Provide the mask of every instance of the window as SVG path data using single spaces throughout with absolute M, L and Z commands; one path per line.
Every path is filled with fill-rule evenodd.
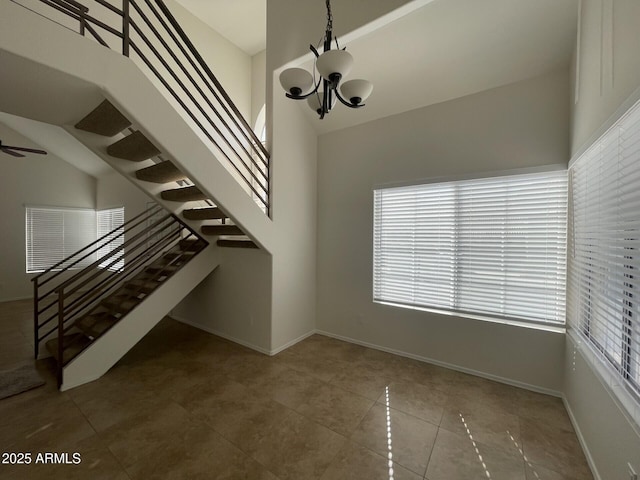
M 459 313 L 563 325 L 565 316 L 566 243 L 567 171 L 550 172 L 380 189 L 374 190 L 374 254 L 373 291 L 374 301 L 387 302 L 407 306 L 443 309 Z
M 97 253 L 99 259 L 105 257 L 115 250 L 123 246 L 124 242 L 124 231 L 123 227 L 124 221 L 124 207 L 97 211 L 97 240 L 107 235 L 104 240 L 100 241 L 100 247 Z M 109 258 L 100 264 L 100 268 L 109 268 L 110 270 L 117 271 L 124 268 L 124 248 L 113 257 Z
M 592 346 L 600 360 L 612 370 L 618 384 L 623 384 L 636 400 L 640 399 L 640 312 L 639 308 L 640 288 L 638 273 L 640 261 L 640 104 L 637 104 L 570 166 L 570 185 L 571 193 L 569 231 L 569 247 L 568 316 L 571 327 Z
M 34 273 L 44 271 L 96 240 L 96 215 L 94 210 L 45 207 L 26 207 L 26 273 Z M 96 259 L 89 257 L 73 267 L 76 268 L 84 268 Z

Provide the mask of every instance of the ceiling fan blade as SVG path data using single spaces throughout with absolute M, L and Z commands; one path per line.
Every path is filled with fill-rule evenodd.
M 1 148 L 0 146 L 0 151 L 1 151 L 9 155 L 16 157 L 25 157 L 25 155 L 12 151 L 3 146 Z
M 1 145 L 3 149 L 9 149 L 17 151 L 21 151 L 31 153 L 33 153 L 45 155 L 47 154 L 47 152 L 43 150 L 27 148 L 23 147 L 18 147 L 5 145 Z

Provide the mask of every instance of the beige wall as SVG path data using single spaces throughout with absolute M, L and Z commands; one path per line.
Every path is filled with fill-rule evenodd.
M 636 0 L 581 0 L 580 36 L 576 56 L 577 62 L 574 68 L 574 94 L 572 109 L 572 156 L 576 156 L 587 147 L 616 120 L 619 114 L 640 98 L 640 57 L 637 52 L 640 45 L 640 3 Z M 590 356 L 585 356 L 571 338 L 567 337 L 567 355 L 565 361 L 565 384 L 564 389 L 567 405 L 577 425 L 580 436 L 585 445 L 598 479 L 605 480 L 621 478 L 628 479 L 627 462 L 631 462 L 640 474 L 640 426 L 630 420 L 594 367 Z
M 252 56 L 252 79 L 251 102 L 251 111 L 250 124 L 253 129 L 265 104 L 266 98 L 266 49 Z M 257 130 L 256 134 L 259 136 L 261 132 Z M 261 115 L 265 115 L 263 111 Z
M 636 0 L 581 0 L 580 41 L 577 51 L 576 77 L 574 84 L 575 90 L 572 123 L 572 155 L 594 141 L 593 137 L 615 112 L 618 108 L 640 85 L 640 56 L 637 51 L 640 46 L 640 3 Z
M 100 176 L 97 180 L 96 208 L 99 210 L 121 207 L 125 207 L 125 221 L 129 220 L 147 209 L 147 203 L 154 201 L 130 182 L 125 179 L 121 174 L 114 171 Z
M 33 288 L 30 280 L 34 275 L 26 275 L 25 244 L 25 205 L 31 205 L 86 208 L 94 209 L 96 205 L 96 182 L 93 177 L 82 172 L 54 155 L 41 156 L 37 155 L 30 155 L 24 158 L 16 158 L 0 153 L 0 169 L 2 181 L 2 202 L 0 202 L 0 216 L 3 220 L 0 232 L 0 301 L 33 297 Z M 5 144 L 35 148 L 41 148 L 31 141 L 0 123 L 0 138 Z
M 202 282 L 178 305 L 171 312 L 171 317 L 267 354 L 271 352 L 271 256 L 259 250 L 231 249 L 227 248 L 219 250 L 220 266 Z
M 569 73 L 561 69 L 536 78 L 324 135 L 319 140 L 318 177 L 318 329 L 338 336 L 427 359 L 529 387 L 556 392 L 561 392 L 564 336 L 556 333 L 381 305 L 372 302 L 372 245 L 373 187 L 387 183 L 455 176 L 566 163 L 569 155 Z

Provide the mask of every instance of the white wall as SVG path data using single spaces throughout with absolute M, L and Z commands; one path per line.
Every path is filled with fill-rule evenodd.
M 635 0 L 582 0 L 580 33 L 574 77 L 575 103 L 572 107 L 572 155 L 577 155 L 602 133 L 602 129 L 610 126 L 610 116 L 636 91 L 640 86 L 640 57 L 637 50 L 640 45 L 640 3 Z M 603 480 L 628 478 L 626 462 L 631 462 L 640 474 L 640 427 L 627 418 L 616 401 L 615 402 L 588 358 L 576 350 L 572 340 L 567 336 L 567 355 L 565 361 L 565 382 L 564 391 L 568 408 L 572 413 L 599 478 Z
M 25 263 L 25 205 L 36 205 L 85 208 L 95 209 L 96 203 L 96 181 L 93 177 L 82 172 L 54 155 L 29 155 L 24 158 L 16 158 L 0 153 L 0 173 L 2 180 L 2 202 L 0 202 L 0 216 L 2 223 L 0 234 L 0 302 L 21 298 L 29 298 L 33 296 L 33 288 L 30 279 L 35 275 L 27 275 Z M 0 138 L 5 144 L 35 148 L 41 148 L 28 139 L 0 123 Z
M 133 218 L 147 209 L 147 203 L 154 201 L 148 196 L 117 172 L 113 171 L 97 178 L 96 209 L 101 210 L 121 207 L 125 207 L 125 222 Z
M 582 0 L 581 6 L 580 41 L 577 50 L 577 72 L 574 84 L 577 102 L 573 107 L 572 126 L 572 154 L 594 140 L 592 136 L 616 110 L 640 85 L 640 56 L 637 51 L 640 44 L 640 3 L 636 0 Z
M 273 262 L 272 349 L 278 350 L 314 330 L 316 318 L 316 274 L 317 182 L 316 160 L 317 156 L 317 136 L 297 104 L 278 94 L 273 103 L 272 157 L 273 161 L 273 218 L 276 236 Z
M 252 60 L 250 56 L 196 17 L 174 0 L 167 0 L 166 4 L 185 31 L 193 43 L 247 121 L 251 118 Z
M 380 184 L 566 163 L 569 155 L 569 75 L 567 70 L 559 70 L 528 80 L 324 135 L 319 140 L 318 177 L 318 329 L 339 336 L 443 363 L 539 389 L 559 392 L 562 388 L 562 366 L 564 355 L 564 335 L 551 332 L 381 305 L 372 303 L 372 245 L 373 187 Z
M 263 107 L 265 106 L 266 96 L 266 49 L 252 56 L 252 78 L 251 101 L 251 110 L 250 125 L 254 127 Z M 257 135 L 259 136 L 261 132 L 257 131 Z
M 172 317 L 267 354 L 271 352 L 271 256 L 261 250 L 253 250 L 221 248 L 219 253 L 220 266 L 202 282 L 177 306 L 171 312 Z
M 309 44 L 317 42 L 321 37 L 326 26 L 326 9 L 325 2 L 312 0 L 269 0 L 267 6 L 267 44 L 268 64 L 274 68 L 278 68 L 295 59 L 309 53 Z M 410 0 L 343 0 L 332 4 L 334 34 L 340 37 L 412 1 Z

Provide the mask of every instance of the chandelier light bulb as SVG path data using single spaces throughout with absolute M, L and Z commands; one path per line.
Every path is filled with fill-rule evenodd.
M 290 68 L 283 71 L 279 76 L 280 82 L 285 91 L 294 96 L 298 96 L 303 95 L 311 91 L 313 87 L 313 79 L 311 74 L 306 70 L 299 68 Z
M 328 50 L 321 54 L 318 58 L 316 63 L 316 67 L 321 76 L 331 82 L 334 87 L 338 84 L 338 82 L 350 72 L 353 65 L 353 58 L 351 54 L 345 50 Z
M 354 105 L 359 105 L 369 97 L 373 89 L 372 83 L 366 80 L 360 79 L 354 79 L 346 82 L 341 85 L 340 89 L 342 96 Z
M 333 35 L 333 19 L 330 0 L 325 0 L 327 11 L 327 23 L 323 40 L 323 54 L 318 53 L 319 44 L 315 46 L 310 44 L 310 49 L 316 58 L 313 75 L 302 68 L 289 68 L 280 74 L 280 83 L 286 92 L 286 96 L 295 100 L 306 100 L 310 108 L 318 114 L 320 119 L 324 118 L 338 101 L 349 108 L 356 109 L 364 106 L 363 101 L 371 94 L 373 86 L 370 82 L 360 79 L 342 82 L 351 70 L 354 62 L 352 55 L 339 45 L 338 40 Z M 334 39 L 336 49 L 332 50 Z M 315 71 L 319 74 L 318 79 Z

